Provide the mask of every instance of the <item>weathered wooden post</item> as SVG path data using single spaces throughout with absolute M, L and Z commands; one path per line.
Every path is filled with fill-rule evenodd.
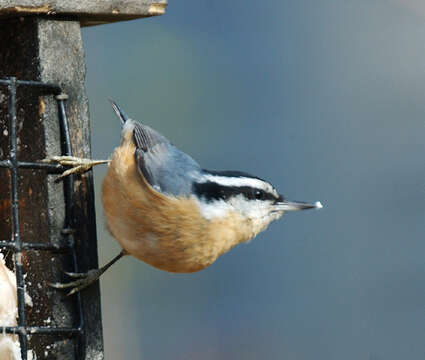
M 84 52 L 81 37 L 81 27 L 164 14 L 167 0 L 0 0 L 0 235 L 0 248 L 11 250 L 18 288 L 18 326 L 6 327 L 2 331 L 18 334 L 20 340 L 22 359 L 27 359 L 27 349 L 34 350 L 38 359 L 103 359 L 103 346 L 99 290 L 96 285 L 73 297 L 67 297 L 62 293 L 47 286 L 46 282 L 63 280 L 62 270 L 83 272 L 98 266 L 94 202 L 92 177 L 90 172 L 58 184 L 54 174 L 62 170 L 61 166 L 39 162 L 46 157 L 73 152 L 73 156 L 90 157 L 90 132 L 88 104 L 84 86 L 85 76 Z M 24 292 L 32 297 L 33 307 L 24 306 Z

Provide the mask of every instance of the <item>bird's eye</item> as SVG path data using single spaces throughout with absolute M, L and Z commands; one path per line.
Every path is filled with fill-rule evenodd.
M 255 199 L 260 200 L 264 199 L 264 195 L 265 195 L 263 191 L 259 190 L 256 190 L 254 194 L 255 198 Z

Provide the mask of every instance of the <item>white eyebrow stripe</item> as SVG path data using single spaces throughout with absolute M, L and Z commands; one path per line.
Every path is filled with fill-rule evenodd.
M 267 192 L 275 194 L 276 196 L 278 195 L 275 189 L 269 184 L 259 179 L 254 178 L 242 177 L 234 177 L 220 176 L 208 174 L 204 174 L 200 180 L 200 182 L 214 182 L 220 185 L 225 186 L 232 186 L 239 187 L 246 186 L 254 188 L 261 189 Z

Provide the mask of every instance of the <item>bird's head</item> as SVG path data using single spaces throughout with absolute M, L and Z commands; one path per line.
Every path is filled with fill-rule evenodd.
M 322 207 L 321 203 L 317 202 L 313 204 L 301 202 L 288 201 L 281 195 L 276 190 L 269 182 L 242 172 L 228 171 L 208 171 L 204 170 L 197 178 L 193 185 L 193 191 L 199 204 L 203 216 L 208 219 L 212 219 L 220 217 L 225 217 L 229 212 L 238 214 L 248 224 L 252 227 L 251 232 L 254 236 L 259 232 L 265 229 L 271 221 L 279 219 L 286 212 L 318 208 Z

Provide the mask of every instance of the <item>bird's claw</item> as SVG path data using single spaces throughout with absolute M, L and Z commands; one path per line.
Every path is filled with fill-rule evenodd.
M 75 279 L 83 279 L 88 277 L 88 273 L 83 273 L 69 272 L 65 272 L 67 271 L 63 272 L 69 277 Z
M 65 289 L 72 288 L 66 295 L 69 296 L 84 289 L 99 279 L 99 278 L 103 272 L 102 269 L 93 269 L 85 273 L 65 272 L 65 274 L 72 278 L 77 280 L 66 283 L 58 283 L 60 282 L 53 283 L 49 283 L 49 287 L 50 286 L 57 289 Z
M 95 160 L 83 158 L 80 158 L 72 156 L 54 156 L 49 158 L 41 160 L 42 162 L 51 163 L 57 163 L 63 166 L 71 166 L 71 168 L 63 172 L 55 181 L 58 182 L 67 176 L 73 174 L 82 174 L 90 170 L 94 166 L 101 164 L 109 163 L 109 160 Z

